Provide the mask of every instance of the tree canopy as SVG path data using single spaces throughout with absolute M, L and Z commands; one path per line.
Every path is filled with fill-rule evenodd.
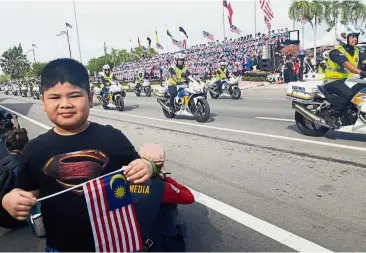
M 8 49 L 8 50 L 3 53 L 0 59 L 0 66 L 5 74 L 10 75 L 11 78 L 16 79 L 25 77 L 27 72 L 28 71 L 30 67 L 30 63 L 27 58 L 27 56 L 23 53 L 23 49 L 20 43 L 19 45 Z
M 93 76 L 94 72 L 98 72 L 102 70 L 103 65 L 108 64 L 112 67 L 111 68 L 119 66 L 121 63 L 126 62 L 132 61 L 156 55 L 158 53 L 152 48 L 151 47 L 149 52 L 145 47 L 137 47 L 133 52 L 129 52 L 125 49 L 119 50 L 112 48 L 110 53 L 107 53 L 106 56 L 102 56 L 90 59 L 88 62 L 87 67 L 90 72 L 90 75 Z
M 27 73 L 27 77 L 36 77 L 36 78 L 40 77 L 41 73 L 43 69 L 47 64 L 47 62 L 44 63 L 40 62 L 36 62 L 31 65 L 31 67 Z

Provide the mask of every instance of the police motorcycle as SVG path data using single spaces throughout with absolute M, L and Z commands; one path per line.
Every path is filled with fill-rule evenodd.
M 348 104 L 340 118 L 342 125 L 339 129 L 334 129 L 326 123 L 325 118 L 327 116 L 331 113 L 332 104 L 325 99 L 325 95 L 329 93 L 324 89 L 322 80 L 316 80 L 311 82 L 293 82 L 288 85 L 286 98 L 292 102 L 292 106 L 295 111 L 295 119 L 296 125 L 300 132 L 308 136 L 324 136 L 330 129 L 341 132 L 364 134 L 366 134 L 366 88 L 361 89 L 352 99 L 350 104 Z M 354 87 L 357 84 L 366 84 L 366 79 L 360 79 L 359 75 L 354 75 L 345 81 L 345 84 L 350 88 Z
M 97 98 L 100 102 L 102 105 L 103 109 L 108 109 L 115 108 L 119 111 L 123 111 L 124 109 L 124 98 L 126 97 L 126 93 L 123 89 L 122 85 L 119 83 L 112 82 L 111 86 L 105 88 L 103 84 L 102 84 L 100 88 L 98 87 L 94 87 L 94 93 L 97 94 Z
M 9 91 L 11 88 L 11 86 L 7 85 L 5 85 L 4 89 L 4 93 L 5 95 L 9 95 Z
M 32 95 L 33 99 L 39 99 L 41 98 L 40 89 L 39 85 L 37 85 L 33 87 L 32 90 Z
M 151 85 L 149 81 L 146 79 L 144 79 L 144 80 L 139 87 L 137 87 L 137 83 L 129 83 L 130 90 L 131 88 L 139 98 L 139 96 L 140 96 L 143 91 L 147 97 L 150 97 L 152 93 Z
M 239 87 L 239 85 L 240 77 L 236 77 L 233 73 L 229 73 L 229 77 L 228 79 L 223 81 L 222 86 L 221 92 L 218 90 L 215 77 L 212 79 L 207 81 L 207 82 L 209 93 L 212 99 L 216 99 L 224 95 L 230 95 L 233 100 L 237 100 L 240 99 L 241 95 L 241 91 Z
M 173 118 L 177 115 L 183 115 L 188 116 L 195 117 L 196 121 L 201 123 L 209 121 L 210 116 L 210 107 L 207 101 L 207 94 L 205 85 L 198 77 L 196 81 L 192 76 L 188 76 L 185 81 L 182 85 L 177 85 L 178 93 L 177 97 L 174 100 L 174 112 L 168 104 L 170 95 L 166 86 L 158 87 L 154 89 L 154 94 L 157 98 L 157 101 L 162 107 L 163 114 L 168 118 Z
M 13 84 L 12 89 L 12 94 L 16 96 L 20 95 L 21 93 L 20 88 L 17 84 Z
M 21 96 L 23 97 L 27 97 L 28 91 L 28 86 L 26 85 L 24 86 L 22 86 L 20 87 L 21 91 Z

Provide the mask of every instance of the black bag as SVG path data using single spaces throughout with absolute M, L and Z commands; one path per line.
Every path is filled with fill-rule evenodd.
M 16 180 L 17 172 L 21 157 L 13 155 L 10 155 L 0 160 L 0 203 L 5 195 L 9 192 L 14 189 Z M 8 212 L 0 204 L 0 227 L 11 228 L 19 228 L 27 225 L 27 221 L 19 221 L 10 216 Z

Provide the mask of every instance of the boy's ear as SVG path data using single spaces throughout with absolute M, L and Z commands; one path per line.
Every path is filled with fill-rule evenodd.
M 93 104 L 94 92 L 92 91 L 88 94 L 89 106 L 91 108 L 93 108 Z

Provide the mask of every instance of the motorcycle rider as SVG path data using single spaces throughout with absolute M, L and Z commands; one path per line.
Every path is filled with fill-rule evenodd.
M 137 90 L 140 89 L 141 86 L 144 81 L 144 73 L 141 69 L 141 71 L 139 71 L 138 76 L 136 78 L 136 85 L 135 89 Z
M 227 79 L 228 74 L 228 70 L 226 69 L 227 63 L 225 62 L 221 62 L 219 63 L 220 67 L 216 70 L 216 76 L 215 74 L 216 80 L 216 82 L 215 83 L 217 87 L 219 94 L 222 92 L 222 87 L 223 81 Z
M 185 55 L 181 53 L 177 53 L 176 55 L 175 53 L 174 60 L 175 64 L 172 66 L 168 68 L 168 74 L 170 77 L 168 80 L 168 91 L 170 95 L 169 100 L 169 105 L 172 111 L 175 111 L 174 100 L 178 93 L 177 86 L 183 83 L 184 83 L 186 76 L 187 78 L 190 74 L 188 67 L 185 66 Z
M 361 65 L 366 63 L 366 53 L 361 54 L 356 46 L 358 43 L 358 38 L 360 33 L 354 26 L 346 26 L 347 29 L 337 35 L 337 40 L 341 43 L 337 47 L 329 52 L 329 58 L 327 61 L 327 67 L 325 71 L 325 77 L 324 79 L 325 83 L 324 88 L 328 94 L 324 94 L 326 98 L 333 106 L 330 115 L 325 117 L 326 122 L 331 126 L 337 129 L 339 129 L 342 124 L 340 117 L 342 114 L 345 108 L 355 94 L 361 89 L 366 86 L 365 84 L 357 84 L 350 89 L 345 83 L 345 80 L 356 74 L 360 75 L 360 78 L 366 78 L 366 71 L 361 70 Z
M 114 82 L 118 83 L 118 80 L 111 70 L 109 65 L 107 64 L 102 67 L 103 71 L 101 74 L 101 81 L 104 86 L 101 90 L 101 96 L 107 92 L 111 87 L 112 83 Z M 112 102 L 112 98 L 110 95 L 108 99 L 110 105 Z
M 329 58 L 329 51 L 324 51 L 322 55 L 323 56 L 323 60 L 319 63 L 318 69 L 318 73 L 320 74 L 324 74 L 325 70 L 326 69 L 328 65 L 327 66 L 327 62 Z

